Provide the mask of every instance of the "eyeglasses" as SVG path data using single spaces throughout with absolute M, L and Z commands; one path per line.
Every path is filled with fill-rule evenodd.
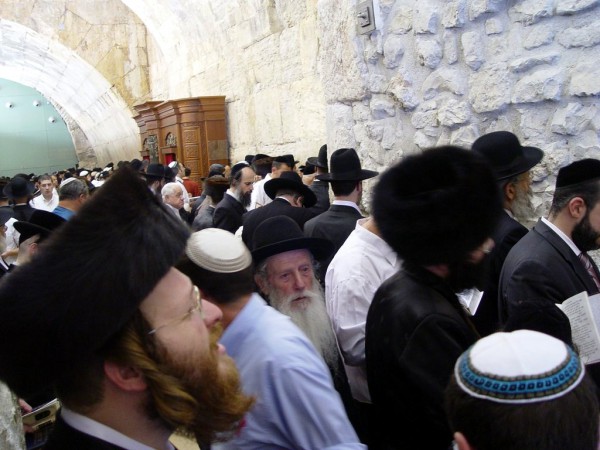
M 159 326 L 151 330 L 146 334 L 150 335 L 154 334 L 159 330 L 169 326 L 178 324 L 188 319 L 196 311 L 200 312 L 199 313 L 202 320 L 204 317 L 202 306 L 202 302 L 199 289 L 196 285 L 193 288 L 193 304 L 187 312 L 182 316 L 178 318 L 172 320 L 165 324 Z

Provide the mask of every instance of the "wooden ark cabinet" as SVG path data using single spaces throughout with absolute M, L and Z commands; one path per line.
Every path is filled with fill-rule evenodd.
M 174 160 L 178 161 L 191 169 L 191 178 L 197 181 L 207 175 L 209 166 L 214 163 L 229 164 L 228 148 L 226 134 L 225 96 L 209 96 L 165 101 L 151 101 L 133 106 L 138 113 L 134 118 L 139 126 L 142 146 L 141 157 L 152 162 L 159 162 L 165 165 Z

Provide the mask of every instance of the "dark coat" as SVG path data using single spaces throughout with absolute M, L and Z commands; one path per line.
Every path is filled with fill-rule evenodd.
M 492 237 L 495 245 L 488 258 L 488 275 L 484 287 L 484 293 L 476 312 L 472 320 L 478 331 L 481 336 L 486 336 L 499 330 L 498 305 L 498 285 L 503 264 L 509 252 L 512 248 L 521 238 L 527 234 L 528 229 L 507 214 L 503 213 Z
M 308 237 L 329 239 L 334 245 L 334 251 L 329 258 L 319 261 L 320 265 L 319 276 L 321 281 L 324 282 L 327 269 L 334 256 L 346 240 L 350 234 L 356 227 L 356 222 L 363 217 L 356 209 L 350 206 L 340 205 L 332 205 L 327 211 L 313 218 L 305 223 L 304 228 L 304 234 Z
M 25 204 L 17 205 L 13 207 L 14 218 L 18 221 L 29 221 L 35 209 L 27 203 Z
M 97 450 L 125 450 L 123 448 L 110 443 L 79 431 L 69 426 L 59 415 L 49 440 L 44 446 L 44 450 L 57 450 L 74 449 Z
M 369 390 L 371 395 L 375 417 L 375 434 L 381 442 L 369 448 L 380 449 L 447 449 L 452 441 L 452 434 L 447 423 L 443 405 L 444 390 L 450 379 L 457 358 L 477 340 L 478 336 L 455 295 L 442 279 L 425 270 L 405 262 L 403 269 L 397 274 L 385 281 L 377 291 L 369 310 L 366 323 L 366 364 Z M 423 433 L 414 432 L 425 429 Z
M 310 209 L 298 207 L 293 207 L 287 200 L 280 198 L 276 198 L 270 203 L 266 205 L 250 211 L 243 216 L 243 226 L 242 239 L 249 249 L 253 250 L 253 245 L 252 241 L 254 232 L 260 223 L 269 218 L 282 215 L 292 218 L 302 228 L 307 221 L 319 213 Z
M 571 344 L 571 329 L 567 316 L 554 305 L 584 291 L 594 295 L 598 291 L 593 280 L 579 259 L 566 243 L 559 236 L 540 220 L 531 231 L 518 242 L 508 254 L 501 273 L 499 288 L 499 312 L 501 324 L 508 331 L 524 328 L 535 330 L 549 334 Z M 594 263 L 594 270 L 599 271 Z
M 315 179 L 309 187 L 315 194 L 317 198 L 317 202 L 310 209 L 315 211 L 320 214 L 328 210 L 330 206 L 329 187 L 329 183 Z
M 226 193 L 216 207 L 213 216 L 213 223 L 215 227 L 235 233 L 242 224 L 242 217 L 245 212 L 245 209 L 241 203 L 232 196 Z

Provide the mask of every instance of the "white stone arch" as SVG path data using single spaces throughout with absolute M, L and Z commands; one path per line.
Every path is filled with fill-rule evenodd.
M 71 129 L 79 127 L 80 132 L 73 136 L 77 155 L 83 163 L 95 163 L 101 165 L 110 161 L 129 160 L 137 156 L 140 145 L 138 128 L 126 103 L 101 73 L 80 57 L 72 50 L 58 42 L 18 23 L 0 18 L 0 77 L 11 80 L 36 89 L 65 113 L 65 118 Z

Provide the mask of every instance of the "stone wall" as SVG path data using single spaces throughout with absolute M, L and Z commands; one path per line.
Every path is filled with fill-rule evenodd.
M 0 383 L 0 449 L 7 450 L 20 450 L 25 449 L 25 444 L 20 411 L 16 398 L 13 393 L 9 390 L 5 384 Z
M 331 148 L 350 146 L 357 148 L 365 165 L 380 171 L 403 156 L 431 146 L 447 144 L 469 146 L 478 136 L 494 130 L 512 130 L 525 144 L 541 147 L 546 153 L 543 162 L 533 170 L 536 214 L 545 213 L 558 168 L 582 157 L 600 157 L 598 104 L 600 67 L 597 63 L 600 52 L 600 12 L 597 0 L 461 0 L 375 1 L 377 30 L 369 35 L 357 35 L 355 3 L 332 0 L 320 0 L 318 4 L 321 74 L 327 102 L 327 140 Z

